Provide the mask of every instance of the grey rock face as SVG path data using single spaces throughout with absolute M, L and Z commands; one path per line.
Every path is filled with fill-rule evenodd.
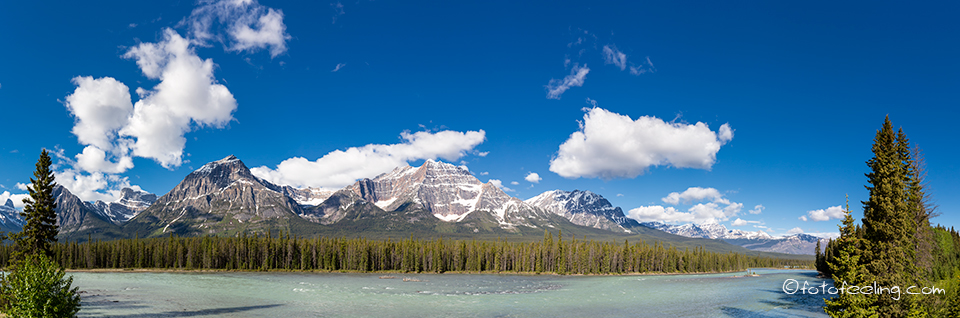
M 814 255 L 817 241 L 821 241 L 821 246 L 826 246 L 826 239 L 821 238 L 806 234 L 797 234 L 778 238 L 762 239 L 727 239 L 726 241 L 732 244 L 741 246 L 753 250 L 768 252 L 773 252 L 791 254 L 799 254 Z
M 150 206 L 157 200 L 157 196 L 154 194 L 129 188 L 125 188 L 121 190 L 121 198 L 114 202 L 108 203 L 98 200 L 93 205 L 102 218 L 116 225 L 122 225 Z
M 294 200 L 301 205 L 308 206 L 316 206 L 321 204 L 337 191 L 317 188 L 296 188 L 289 186 L 282 186 L 282 192 L 286 195 Z
M 223 159 L 208 163 L 186 176 L 183 181 L 130 221 L 154 231 L 148 235 L 162 235 L 169 232 L 196 234 L 216 233 L 243 228 L 256 228 L 259 222 L 290 218 L 302 214 L 303 210 L 297 202 L 285 194 L 283 188 L 254 176 L 241 160 L 232 155 Z
M 15 207 L 13 202 L 11 199 L 7 199 L 4 205 L 0 205 L 0 230 L 11 232 L 17 232 L 22 228 L 24 221 L 19 212 Z
M 536 221 L 545 217 L 545 212 L 508 195 L 491 183 L 484 184 L 466 170 L 450 164 L 428 160 L 421 166 L 416 168 L 407 166 L 401 167 L 372 179 L 363 179 L 339 191 L 324 202 L 321 215 L 314 215 L 313 219 L 318 219 L 321 223 L 328 224 L 337 222 L 346 215 L 345 211 L 359 201 L 372 203 L 384 211 L 390 211 L 420 209 L 425 210 L 440 220 L 448 222 L 461 222 L 472 213 L 489 213 L 506 229 L 516 225 L 535 226 Z
M 576 190 L 572 191 L 552 190 L 543 193 L 535 197 L 525 200 L 526 203 L 565 218 L 578 225 L 619 232 L 630 232 L 627 228 L 638 225 L 636 221 L 626 217 L 619 207 L 614 207 L 603 197 L 593 192 Z
M 57 218 L 57 224 L 61 234 L 75 232 L 95 228 L 103 224 L 104 220 L 100 219 L 97 207 L 93 203 L 85 202 L 61 185 L 57 185 L 52 192 L 55 199 Z

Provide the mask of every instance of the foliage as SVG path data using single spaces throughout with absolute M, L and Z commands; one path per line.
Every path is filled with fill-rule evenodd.
M 11 235 L 18 247 L 18 253 L 25 254 L 33 254 L 40 253 L 51 256 L 51 243 L 55 243 L 59 228 L 56 224 L 55 199 L 52 194 L 56 185 L 51 167 L 52 162 L 48 152 L 44 149 L 41 153 L 34 174 L 34 178 L 31 178 L 32 186 L 28 188 L 30 197 L 23 200 L 25 205 L 21 216 L 27 221 L 20 233 Z
M 827 243 L 826 251 L 817 257 L 818 270 L 834 278 L 835 286 L 841 287 L 843 283 L 860 286 L 874 284 L 887 287 L 932 286 L 936 283 L 948 282 L 952 273 L 960 268 L 960 237 L 956 231 L 930 225 L 930 218 L 937 215 L 931 198 L 926 192 L 925 174 L 922 154 L 918 148 L 911 148 L 909 140 L 902 129 L 895 132 L 888 116 L 875 137 L 872 149 L 874 157 L 866 162 L 871 171 L 867 173 L 869 197 L 864 203 L 863 227 L 854 226 L 848 204 L 839 239 Z M 935 296 L 905 296 L 897 300 L 887 296 L 842 294 L 826 302 L 825 311 L 833 317 L 916 317 L 948 315 L 956 300 Z
M 43 254 L 26 256 L 16 264 L 11 274 L 7 275 L 0 274 L 0 294 L 2 294 L 2 311 L 11 317 L 72 317 L 80 310 L 80 298 L 77 288 L 71 288 L 73 277 L 64 278 L 65 272 L 58 264 Z
M 178 237 L 97 241 L 60 243 L 53 245 L 54 257 L 63 267 L 76 269 L 125 268 L 254 270 L 284 270 L 437 272 L 513 272 L 517 273 L 550 272 L 572 274 L 665 273 L 736 271 L 752 267 L 812 266 L 812 261 L 751 256 L 731 252 L 723 253 L 710 252 L 701 247 L 682 249 L 656 242 L 649 244 L 642 241 L 623 244 L 590 240 L 568 239 L 547 233 L 542 241 L 523 242 L 434 239 L 371 240 L 360 238 L 335 238 L 321 237 L 306 239 L 282 235 L 223 237 Z M 9 247 L 0 246 L 0 266 L 9 252 Z
M 866 268 L 860 260 L 864 243 L 862 239 L 855 235 L 856 228 L 848 203 L 844 212 L 844 218 L 840 227 L 841 235 L 832 246 L 836 251 L 835 257 L 827 262 L 834 278 L 834 285 L 839 287 L 854 286 L 861 286 L 865 284 L 867 273 Z M 878 317 L 876 306 L 871 304 L 874 300 L 867 295 L 843 293 L 832 299 L 826 300 L 825 311 L 832 317 Z

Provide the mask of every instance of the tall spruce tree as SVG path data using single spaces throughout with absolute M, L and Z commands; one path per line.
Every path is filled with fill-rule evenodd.
M 915 205 L 911 204 L 910 186 L 912 181 L 910 150 L 909 142 L 901 130 L 895 133 L 888 115 L 881 129 L 877 132 L 872 149 L 874 157 L 866 162 L 872 171 L 866 174 L 869 183 L 866 187 L 869 192 L 869 199 L 864 202 L 863 233 L 865 248 L 862 261 L 868 272 L 867 283 L 876 281 L 879 286 L 890 288 L 896 287 L 903 288 L 918 284 L 918 271 L 915 264 L 916 252 L 916 220 Z M 893 299 L 896 295 L 885 294 L 875 298 L 875 302 L 879 315 L 885 317 L 904 317 L 915 306 L 913 297 L 905 297 L 898 300 Z
M 26 221 L 22 231 L 16 235 L 16 242 L 20 254 L 44 254 L 51 257 L 51 243 L 55 243 L 58 230 L 56 223 L 55 200 L 52 193 L 56 185 L 54 176 L 51 167 L 52 163 L 48 152 L 44 149 L 41 153 L 37 163 L 34 178 L 30 178 L 32 185 L 28 188 L 29 198 L 23 199 L 25 206 L 21 215 Z

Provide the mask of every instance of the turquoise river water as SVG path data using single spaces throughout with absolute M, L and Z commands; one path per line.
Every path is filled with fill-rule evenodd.
M 823 295 L 783 292 L 784 282 L 790 279 L 819 286 L 824 280 L 815 277 L 815 271 L 757 269 L 758 277 L 742 277 L 745 273 L 690 275 L 622 276 L 486 275 L 438 274 L 390 274 L 396 278 L 380 278 L 384 274 L 279 273 L 233 272 L 229 273 L 73 272 L 74 286 L 80 287 L 82 299 L 81 317 L 463 317 L 826 317 L 822 310 Z

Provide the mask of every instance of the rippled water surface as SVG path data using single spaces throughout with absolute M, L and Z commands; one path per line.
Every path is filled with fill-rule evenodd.
M 755 270 L 761 277 L 735 277 L 745 273 L 699 275 L 645 276 L 553 276 L 429 274 L 394 274 L 394 279 L 381 279 L 382 274 L 293 273 L 156 273 L 134 272 L 96 273 L 74 272 L 74 285 L 81 289 L 83 306 L 79 316 L 148 317 L 350 317 L 365 316 L 388 317 L 653 317 L 685 316 L 742 317 L 826 317 L 822 310 L 822 295 L 785 294 L 782 289 L 785 280 L 792 279 L 818 286 L 822 281 L 812 271 L 778 270 Z

